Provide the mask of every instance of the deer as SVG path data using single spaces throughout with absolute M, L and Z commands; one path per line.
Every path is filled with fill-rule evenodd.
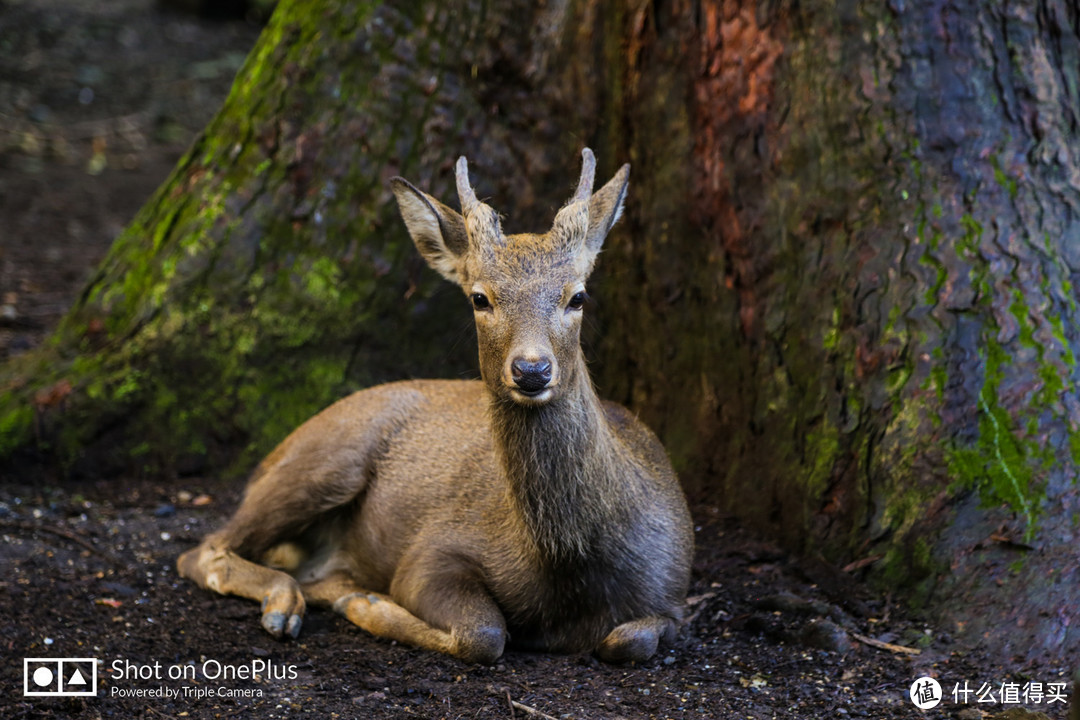
M 307 604 L 330 608 L 374 636 L 484 664 L 494 663 L 507 648 L 556 653 L 592 653 L 606 663 L 643 662 L 674 641 L 682 619 L 689 580 L 694 535 L 685 496 L 660 440 L 624 406 L 599 399 L 589 375 L 580 337 L 587 281 L 606 236 L 621 215 L 629 178 L 628 163 L 594 194 L 595 156 L 585 147 L 577 190 L 545 234 L 503 234 L 499 215 L 473 192 L 464 155 L 454 166 L 460 213 L 397 176 L 389 181 L 405 225 L 420 254 L 435 271 L 462 288 L 472 306 L 479 348 L 480 380 L 406 380 L 368 387 L 340 400 L 302 424 L 257 466 L 232 519 L 178 559 L 178 573 L 204 589 L 261 602 L 261 626 L 278 638 L 298 637 Z

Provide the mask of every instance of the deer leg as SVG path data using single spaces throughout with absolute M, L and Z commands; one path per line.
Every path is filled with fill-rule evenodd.
M 336 464 L 326 459 L 336 457 L 327 446 L 327 439 L 318 432 L 318 424 L 308 424 L 300 428 L 265 460 L 256 472 L 240 506 L 224 528 L 206 537 L 199 546 L 181 555 L 177 562 L 180 575 L 194 581 L 201 587 L 223 594 L 237 595 L 262 603 L 262 626 L 275 637 L 298 635 L 305 609 L 304 596 L 297 581 L 289 573 L 265 565 L 280 564 L 287 570 L 294 570 L 302 563 L 304 552 L 294 542 L 309 528 L 325 528 L 327 534 L 317 540 L 320 547 L 337 542 L 331 524 L 318 522 L 354 499 L 363 489 L 367 479 L 367 467 L 364 460 L 378 439 L 378 432 L 369 432 L 351 449 L 352 453 Z
M 596 650 L 597 656 L 603 661 L 613 663 L 641 662 L 653 656 L 661 642 L 669 642 L 674 639 L 676 632 L 675 621 L 668 617 L 652 616 L 631 621 L 615 627 L 607 636 Z
M 276 638 L 286 634 L 294 638 L 298 635 L 305 610 L 305 601 L 299 585 L 295 579 L 286 573 L 245 559 L 233 552 L 223 541 L 219 533 L 206 537 L 201 545 L 182 554 L 176 562 L 180 575 L 196 582 L 200 587 L 227 595 L 235 595 L 262 602 L 262 626 Z
M 432 614 L 440 618 L 454 618 L 441 628 L 411 612 L 388 595 L 365 590 L 349 577 L 339 573 L 326 579 L 304 585 L 304 591 L 313 603 L 329 605 L 351 622 L 373 635 L 454 656 L 466 661 L 487 664 L 493 663 L 502 653 L 506 638 L 505 623 L 496 605 L 479 586 L 459 586 L 456 593 L 437 592 L 437 600 L 428 593 L 439 609 Z M 422 606 L 416 612 L 427 618 Z

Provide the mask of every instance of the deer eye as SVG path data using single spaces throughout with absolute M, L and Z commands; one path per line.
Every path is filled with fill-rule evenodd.
M 568 303 L 568 309 L 580 310 L 588 299 L 587 292 L 581 291 L 571 297 Z
M 491 309 L 490 301 L 486 295 L 482 293 L 474 293 L 470 296 L 474 309 L 479 311 Z

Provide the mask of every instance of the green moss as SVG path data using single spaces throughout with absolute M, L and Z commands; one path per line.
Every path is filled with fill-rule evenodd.
M 979 244 L 983 230 L 981 223 L 976 220 L 970 213 L 965 213 L 960 217 L 960 222 L 963 232 L 956 242 L 956 247 L 959 255 L 967 255 L 969 259 L 974 259 L 978 256 Z
M 29 403 L 20 403 L 16 395 L 8 392 L 0 396 L 0 457 L 6 456 L 18 448 L 23 447 L 30 441 L 33 431 L 34 411 Z
M 1080 466 L 1080 431 L 1074 430 L 1070 430 L 1068 437 L 1068 442 L 1071 459 Z
M 828 330 L 823 338 L 823 348 L 830 353 L 836 350 L 840 338 L 839 317 L 840 312 L 838 307 L 834 307 L 832 313 L 832 320 Z
M 815 501 L 823 496 L 832 478 L 835 464 L 841 449 L 841 438 L 838 428 L 825 418 L 806 434 L 806 462 L 804 466 L 807 470 L 804 481 L 807 498 Z
M 995 180 L 998 184 L 1006 189 L 1011 199 L 1015 200 L 1018 193 L 1018 184 L 1015 178 L 1007 176 L 1001 167 L 998 157 L 995 155 L 991 157 L 991 163 L 993 170 Z
M 1022 346 L 1035 349 L 1041 362 L 1044 352 L 1042 345 L 1035 340 L 1033 327 L 1030 321 L 1027 305 L 1019 288 L 1013 288 L 1013 299 L 1009 307 L 1010 312 L 1017 321 L 1019 328 L 1019 339 Z
M 979 411 L 979 437 L 973 447 L 952 446 L 947 454 L 948 466 L 954 481 L 954 488 L 977 489 L 984 507 L 1006 504 L 1025 519 L 1025 538 L 1030 541 L 1037 531 L 1037 522 L 1043 491 L 1035 482 L 1035 472 L 1049 460 L 1047 454 L 1026 432 L 1019 429 L 1014 418 L 997 403 L 997 388 L 1003 379 L 1005 366 L 1011 361 L 1010 355 L 995 341 L 987 340 L 985 382 L 978 398 Z
M 931 543 L 924 537 L 905 536 L 898 542 L 893 544 L 887 551 L 872 582 L 881 589 L 893 593 L 899 588 L 906 588 L 906 600 L 916 609 L 921 607 L 930 599 L 935 583 L 935 577 L 947 569 L 944 561 L 936 560 Z
M 1068 368 L 1075 369 L 1077 364 L 1076 359 L 1068 339 L 1065 334 L 1063 320 L 1060 314 L 1052 314 L 1048 318 L 1051 325 L 1053 336 L 1062 348 L 1062 358 Z
M 931 366 L 930 373 L 930 378 L 932 382 L 936 398 L 940 404 L 944 399 L 944 394 L 948 381 L 948 372 L 944 365 L 936 362 Z
M 934 254 L 938 251 L 943 237 L 941 232 L 935 228 L 927 238 L 926 233 L 927 220 L 925 216 L 924 208 L 920 207 L 920 214 L 919 237 L 921 242 L 925 243 L 927 249 L 922 254 L 919 259 L 919 263 L 935 270 L 935 280 L 927 289 L 924 295 L 924 302 L 931 307 L 936 306 L 939 301 L 941 288 L 945 285 L 948 277 L 948 272 L 945 264 Z M 936 206 L 939 213 L 941 206 Z

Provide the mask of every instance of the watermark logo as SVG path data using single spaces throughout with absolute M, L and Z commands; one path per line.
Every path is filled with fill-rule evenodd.
M 1012 681 L 1003 681 L 995 685 L 989 682 L 973 683 L 966 680 L 954 683 L 950 692 L 944 691 L 940 683 L 932 677 L 924 676 L 914 681 L 909 688 L 909 696 L 912 703 L 919 709 L 931 709 L 948 700 L 957 705 L 1051 705 L 1059 703 L 1065 705 L 1069 703 L 1068 682 L 1047 682 L 1032 680 L 1023 683 Z
M 203 658 L 197 665 L 195 661 L 165 664 L 155 659 L 145 663 L 118 658 L 107 667 L 103 664 L 105 695 L 114 697 L 179 699 L 228 698 L 262 698 L 266 683 L 295 680 L 300 676 L 297 666 L 276 663 L 264 658 L 256 658 L 246 662 L 224 663 L 214 659 Z M 97 696 L 99 691 L 98 678 L 98 658 L 24 658 L 23 696 L 30 697 Z
M 911 686 L 909 692 L 910 698 L 914 705 L 920 709 L 930 709 L 935 707 L 941 703 L 943 695 L 941 686 L 934 678 L 928 677 L 921 677 L 914 681 Z
M 97 658 L 24 658 L 24 696 L 97 696 Z

